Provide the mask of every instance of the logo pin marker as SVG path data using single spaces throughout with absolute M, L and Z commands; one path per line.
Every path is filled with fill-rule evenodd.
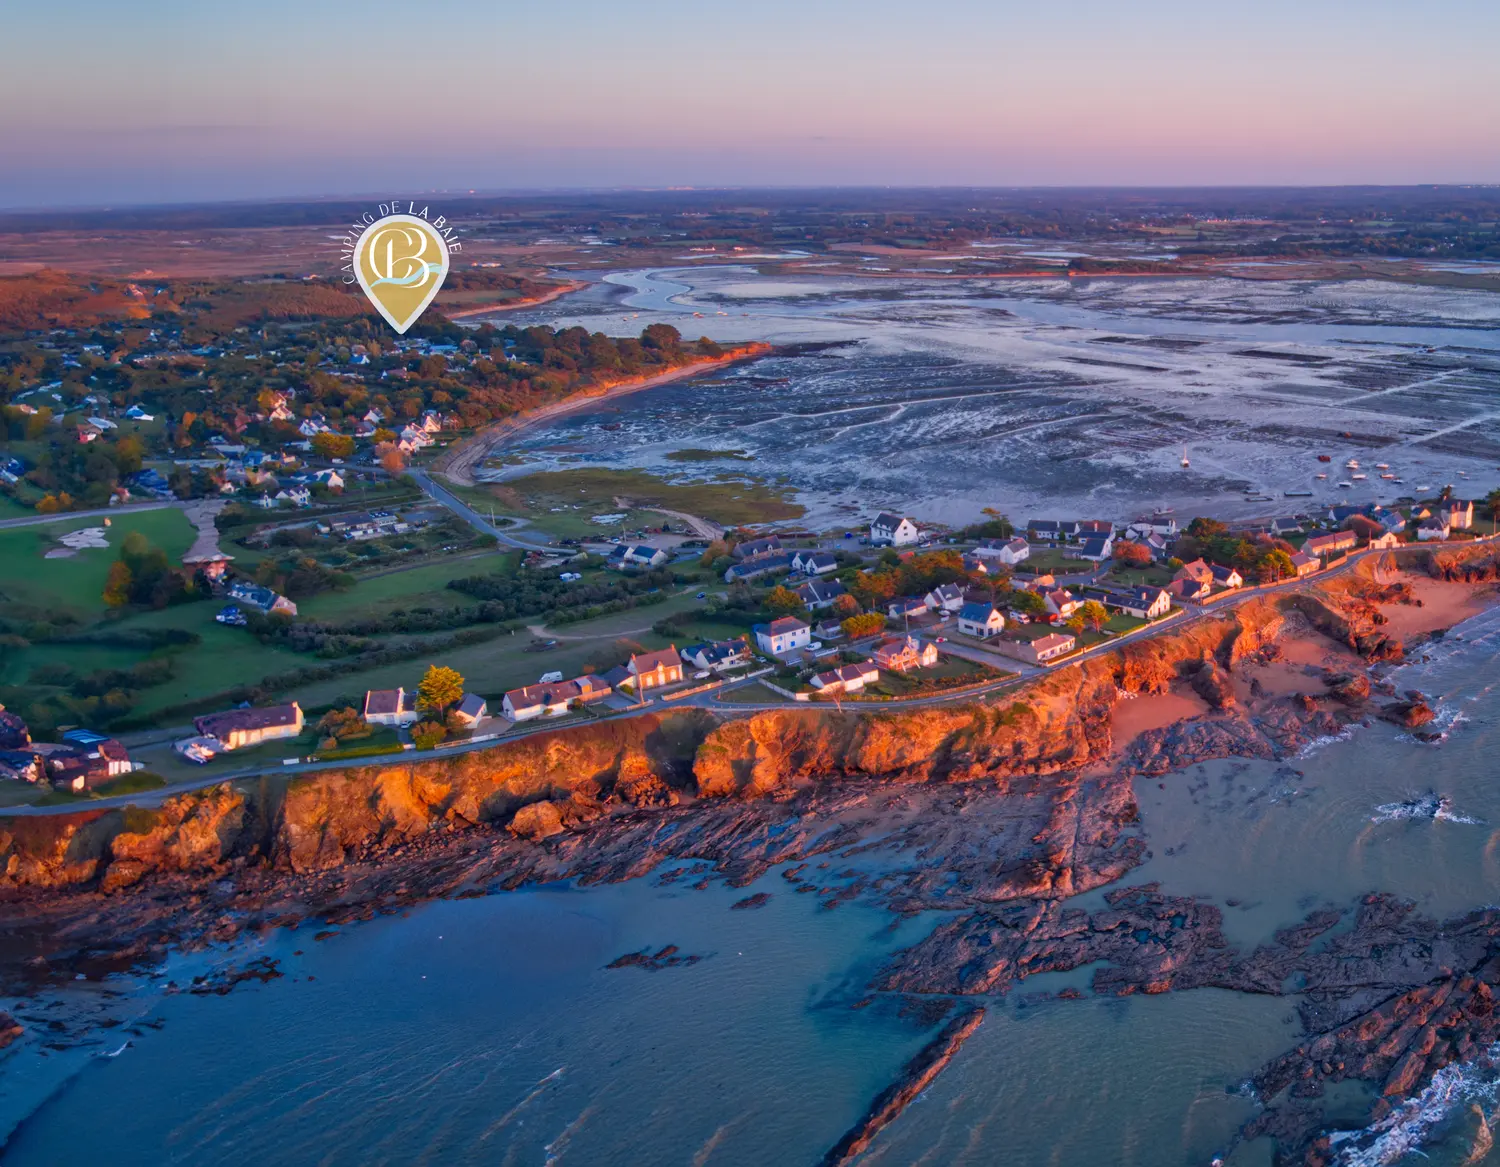
M 420 316 L 438 293 L 449 270 L 449 254 L 446 242 L 427 221 L 413 215 L 395 214 L 378 220 L 365 229 L 356 246 L 353 266 L 358 282 L 369 299 L 398 334 L 404 333 Z

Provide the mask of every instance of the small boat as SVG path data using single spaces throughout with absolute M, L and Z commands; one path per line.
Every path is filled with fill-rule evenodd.
M 1391 481 L 1395 481 L 1395 474 L 1387 472 L 1380 475 L 1381 479 Z
M 1314 491 L 1308 490 L 1290 490 L 1284 492 L 1284 497 L 1291 498 L 1312 497 Z
M 1359 461 L 1355 458 L 1350 458 L 1345 464 L 1345 468 L 1353 470 L 1359 469 L 1360 465 Z
M 1331 456 L 1324 454 L 1317 455 L 1317 460 L 1322 463 L 1327 463 L 1331 462 Z
M 1376 463 L 1376 470 L 1386 470 L 1390 469 L 1389 464 L 1383 463 Z
M 1183 452 L 1180 464 L 1182 468 L 1190 468 L 1190 461 L 1187 454 L 1186 448 L 1184 445 Z
M 1348 489 L 1352 487 L 1352 483 L 1345 481 L 1341 481 L 1337 483 L 1337 486 L 1344 489 Z
M 1355 481 L 1362 481 L 1367 479 L 1367 475 L 1363 473 L 1356 473 L 1350 476 Z
M 1326 480 L 1328 476 L 1326 473 L 1319 473 L 1314 477 L 1319 480 Z
M 1428 491 L 1434 488 L 1430 485 L 1418 485 L 1417 488 L 1420 491 Z

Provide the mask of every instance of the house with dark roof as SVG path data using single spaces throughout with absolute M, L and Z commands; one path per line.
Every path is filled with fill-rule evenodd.
M 808 576 L 825 574 L 837 570 L 837 560 L 833 553 L 824 551 L 799 551 L 793 555 L 792 568 Z
M 792 569 L 792 555 L 781 552 L 776 552 L 747 559 L 730 566 L 724 573 L 725 582 L 732 583 L 738 580 L 745 580 L 772 573 L 786 573 Z
M 869 538 L 870 544 L 898 546 L 917 542 L 921 536 L 921 532 L 910 518 L 887 512 L 881 512 L 871 521 Z
M 87 744 L 69 743 L 48 752 L 42 757 L 46 776 L 56 788 L 77 792 L 96 788 L 116 778 L 132 772 L 137 766 L 130 760 L 127 749 L 117 740 L 90 735 L 97 739 Z
M 961 633 L 981 639 L 987 639 L 1000 633 L 1005 628 L 1005 617 L 996 605 L 988 601 L 973 601 L 965 603 L 958 611 L 958 629 Z
M 35 783 L 42 781 L 45 776 L 45 768 L 41 757 L 29 750 L 11 749 L 0 749 L 0 779 Z
M 773 656 L 782 657 L 807 646 L 811 641 L 811 629 L 807 623 L 794 617 L 785 616 L 772 621 L 769 625 L 757 624 L 751 628 L 761 651 Z
M 873 661 L 864 661 L 844 665 L 834 669 L 817 674 L 811 678 L 810 685 L 824 694 L 832 695 L 836 693 L 855 693 L 879 679 L 879 668 Z
M 395 689 L 367 691 L 362 712 L 363 719 L 370 724 L 393 726 L 409 725 L 418 721 L 420 716 L 416 706 L 417 694 L 399 687 Z
M 783 548 L 780 538 L 774 535 L 751 540 L 737 544 L 730 552 L 731 557 L 737 560 L 749 559 L 768 554 L 781 552 Z
M 1241 587 L 1245 582 L 1242 575 L 1234 568 L 1215 564 L 1210 567 L 1213 584 L 1226 589 L 1233 589 Z
M 297 605 L 293 602 L 270 589 L 244 580 L 235 580 L 229 585 L 228 594 L 232 599 L 268 614 L 283 614 L 294 617 L 297 613 Z
M 720 672 L 748 664 L 750 659 L 750 650 L 748 642 L 743 637 L 725 641 L 704 642 L 687 646 L 681 652 L 682 660 L 698 669 Z
M 1112 533 L 1101 536 L 1086 536 L 1078 553 L 1081 558 L 1095 562 L 1101 562 L 1109 558 L 1113 551 L 1114 542 Z
M 817 611 L 831 607 L 840 596 L 847 593 L 842 581 L 832 580 L 812 579 L 796 588 L 795 593 L 802 604 L 810 611 Z
M 31 743 L 28 725 L 23 718 L 18 715 L 5 710 L 4 706 L 0 706 L 0 749 L 22 749 Z
M 923 597 L 899 597 L 889 602 L 887 606 L 887 615 L 893 619 L 910 619 L 924 615 L 930 610 L 926 601 Z
M 620 570 L 634 570 L 658 567 L 668 562 L 669 557 L 665 551 L 645 545 L 635 545 L 619 544 L 614 547 L 607 560 L 607 566 Z
M 238 709 L 197 717 L 193 723 L 199 735 L 218 739 L 227 751 L 260 744 L 267 741 L 297 737 L 304 729 L 304 716 L 299 704 L 293 701 L 288 703 L 270 707 Z
M 924 595 L 923 600 L 929 609 L 947 614 L 955 613 L 963 607 L 965 600 L 963 588 L 956 583 L 940 584 Z
M 488 715 L 487 703 L 483 697 L 472 693 L 466 693 L 451 712 L 451 716 L 463 725 L 471 728 Z
M 1013 566 L 1029 557 L 1030 546 L 1024 537 L 1016 536 L 1009 539 L 981 539 L 970 554 L 977 559 L 995 561 L 1009 566 Z

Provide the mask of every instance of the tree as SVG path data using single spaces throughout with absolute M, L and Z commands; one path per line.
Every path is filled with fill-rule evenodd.
M 1149 566 L 1152 561 L 1152 555 L 1150 549 L 1143 544 L 1127 540 L 1123 540 L 1116 543 L 1113 550 L 1113 558 L 1119 563 L 1125 566 L 1141 568 Z
M 1486 496 L 1484 502 L 1492 520 L 1500 524 L 1500 489 L 1496 489 L 1489 492 Z
M 1451 483 L 1443 487 L 1439 493 L 1439 501 L 1446 502 L 1452 498 L 1454 489 Z
M 1081 609 L 1074 612 L 1071 616 L 1066 619 L 1065 624 L 1075 635 L 1080 635 L 1083 631 L 1086 622 Z
M 133 578 L 129 567 L 123 560 L 117 560 L 110 565 L 102 597 L 105 604 L 111 607 L 121 607 L 129 601 Z
M 355 450 L 355 442 L 352 437 L 342 434 L 323 432 L 314 435 L 310 441 L 314 453 L 323 458 L 330 459 L 351 457 Z
M 768 595 L 765 602 L 766 610 L 776 616 L 793 615 L 800 615 L 806 610 L 795 592 L 784 586 L 776 586 Z
M 1277 582 L 1295 575 L 1296 569 L 1290 555 L 1279 549 L 1272 549 L 1264 554 L 1257 565 L 1257 575 L 1260 582 Z
M 669 352 L 677 350 L 681 342 L 681 334 L 674 326 L 658 323 L 647 326 L 641 334 L 641 343 L 646 347 Z
M 1229 531 L 1226 524 L 1216 519 L 1201 516 L 1193 519 L 1186 528 L 1186 533 L 1196 539 L 1204 541 L 1221 537 Z
M 317 724 L 318 732 L 325 738 L 331 738 L 336 742 L 370 737 L 373 733 L 373 728 L 354 707 L 350 706 L 340 709 L 333 709 L 324 714 Z
M 846 636 L 852 640 L 858 639 L 879 633 L 885 629 L 886 623 L 885 617 L 875 611 L 850 617 L 842 621 L 841 626 Z
M 1076 614 L 1090 627 L 1096 632 L 1100 631 L 1110 618 L 1106 607 L 1097 601 L 1091 600 L 1084 602 Z
M 417 748 L 425 750 L 434 748 L 438 744 L 442 742 L 447 735 L 447 729 L 443 723 L 431 720 L 427 720 L 415 724 L 410 732 L 413 743 Z
M 852 595 L 845 593 L 837 597 L 833 602 L 832 609 L 835 614 L 841 617 L 857 615 L 860 610 L 858 601 Z
M 405 456 L 398 446 L 390 442 L 378 444 L 375 449 L 380 465 L 390 474 L 395 475 L 401 473 L 405 468 L 406 463 Z
M 445 666 L 430 665 L 419 685 L 417 707 L 422 710 L 442 714 L 460 701 L 464 694 L 464 678 L 455 670 Z
M 1032 617 L 1044 615 L 1046 609 L 1045 601 L 1042 596 L 1035 592 L 1027 590 L 1018 590 L 1009 594 L 1007 601 L 1009 608 Z

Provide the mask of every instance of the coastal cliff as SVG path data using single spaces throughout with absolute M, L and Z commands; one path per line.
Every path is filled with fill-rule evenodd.
M 1003 791 L 1025 779 L 1084 771 L 1112 755 L 1111 714 L 1121 696 L 1162 694 L 1180 680 L 1227 686 L 1227 675 L 1282 634 L 1287 614 L 1275 603 L 1257 599 L 1229 613 L 1047 675 L 1004 700 L 898 711 L 812 708 L 724 717 L 693 709 L 590 724 L 450 757 L 325 771 L 287 780 L 272 776 L 168 798 L 160 806 L 8 820 L 0 828 L 0 883 L 13 891 L 86 887 L 117 892 L 152 874 L 217 873 L 248 866 L 295 874 L 328 871 L 449 832 L 506 828 L 505 837 L 538 841 L 587 828 L 600 820 L 720 801 L 776 801 L 846 783 L 992 783 Z

